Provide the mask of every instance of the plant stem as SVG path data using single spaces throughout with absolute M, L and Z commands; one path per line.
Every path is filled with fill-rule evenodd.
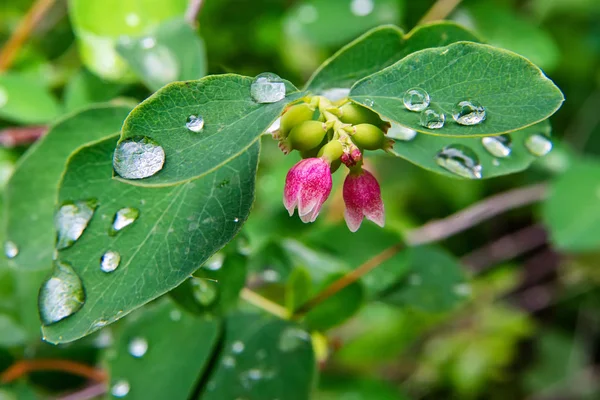
M 0 130 L 0 146 L 10 148 L 18 146 L 31 144 L 44 135 L 48 130 L 48 126 L 30 126 L 26 127 L 11 127 Z
M 243 288 L 240 294 L 241 298 L 249 303 L 270 313 L 282 319 L 290 319 L 291 316 L 289 311 L 282 306 L 270 300 L 247 288 Z
M 195 28 L 197 25 L 197 18 L 204 4 L 204 0 L 189 0 L 188 6 L 185 15 L 185 21 L 193 27 Z
M 7 70 L 12 64 L 19 50 L 30 35 L 35 26 L 41 21 L 49 9 L 55 2 L 55 0 L 37 0 L 32 6 L 10 37 L 0 52 L 0 72 Z
M 428 11 L 416 25 L 420 25 L 434 21 L 441 20 L 445 19 L 459 4 L 462 0 L 438 0 Z
M 409 231 L 406 236 L 405 240 L 406 246 L 416 246 L 436 242 L 449 237 L 504 212 L 542 200 L 546 194 L 548 186 L 544 183 L 512 190 L 487 198 L 467 208 L 440 220 L 430 222 L 419 228 Z M 293 316 L 299 316 L 307 313 L 307 312 L 360 278 L 399 252 L 404 246 L 400 242 L 384 250 L 370 259 L 354 270 L 340 278 L 297 309 Z
M 97 382 L 105 382 L 107 379 L 107 374 L 102 370 L 77 362 L 69 360 L 53 359 L 40 359 L 36 360 L 20 360 L 13 364 L 0 375 L 0 382 L 4 383 L 8 383 L 17 379 L 24 375 L 34 371 L 61 371 L 88 378 Z

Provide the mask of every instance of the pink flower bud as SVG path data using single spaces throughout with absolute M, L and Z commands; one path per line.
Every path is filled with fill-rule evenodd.
M 332 178 L 329 164 L 323 158 L 307 158 L 299 162 L 291 168 L 287 175 L 285 185 L 283 202 L 290 215 L 293 215 L 295 207 L 298 207 L 298 214 L 303 222 L 314 222 L 318 215 L 323 204 L 329 196 L 332 186 Z
M 384 206 L 381 197 L 380 187 L 376 179 L 370 172 L 361 169 L 359 172 L 350 172 L 345 179 L 343 190 L 343 196 L 346 207 L 345 214 L 345 219 L 348 227 L 352 232 L 356 232 L 360 227 L 364 216 L 383 228 L 385 219 L 384 212 Z

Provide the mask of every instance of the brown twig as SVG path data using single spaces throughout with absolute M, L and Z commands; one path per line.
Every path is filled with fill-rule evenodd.
M 421 19 L 418 24 L 419 25 L 434 21 L 441 20 L 445 19 L 459 4 L 462 0 L 438 0 L 428 11 Z
M 17 379 L 24 375 L 34 371 L 59 371 L 81 376 L 99 382 L 105 382 L 107 379 L 107 374 L 103 371 L 82 363 L 69 360 L 55 359 L 39 359 L 35 360 L 21 360 L 16 362 L 3 372 L 0 376 L 0 383 L 8 383 Z
M 0 130 L 0 146 L 10 148 L 18 146 L 31 144 L 48 132 L 48 126 L 28 126 L 26 127 L 11 127 Z
M 95 383 L 82 389 L 59 398 L 58 400 L 87 400 L 94 399 L 98 398 L 107 392 L 108 389 L 106 383 Z
M 188 6 L 185 15 L 185 21 L 193 27 L 196 27 L 197 22 L 197 18 L 204 4 L 204 0 L 189 0 Z
M 55 0 L 37 0 L 29 10 L 6 43 L 0 52 L 0 72 L 7 70 L 12 64 L 19 50 L 26 41 L 34 28 L 43 18 L 51 7 L 55 2 Z

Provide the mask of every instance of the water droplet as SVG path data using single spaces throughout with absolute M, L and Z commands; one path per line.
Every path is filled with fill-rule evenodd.
M 491 136 L 482 138 L 482 143 L 486 150 L 495 157 L 502 158 L 508 157 L 511 153 L 511 140 L 509 135 L 501 135 L 499 136 Z
M 425 110 L 421 113 L 420 120 L 420 124 L 425 127 L 431 129 L 439 129 L 443 127 L 446 119 L 445 114 L 439 110 L 432 107 Z
M 471 295 L 472 291 L 470 285 L 466 283 L 459 283 L 461 284 L 456 284 L 453 288 L 454 293 L 459 296 L 464 297 Z
M 219 252 L 220 253 L 216 253 L 208 259 L 204 266 L 207 269 L 214 271 L 219 270 L 223 265 L 225 257 L 224 254 Z
M 496 158 L 495 157 L 492 161 L 492 164 L 495 166 L 500 166 L 500 161 Z
M 387 132 L 387 136 L 393 139 L 396 139 L 404 141 L 410 141 L 414 139 L 417 135 L 417 131 L 403 126 L 397 123 L 392 121 L 390 127 Z
M 546 136 L 542 134 L 533 134 L 528 137 L 525 142 L 525 146 L 532 155 L 540 157 L 545 155 L 549 153 L 552 149 L 553 145 L 551 140 Z
M 79 277 L 70 265 L 56 260 L 52 274 L 41 286 L 39 294 L 38 303 L 41 320 L 44 325 L 49 325 L 57 322 L 75 313 L 83 306 L 85 299 L 85 292 L 81 281 Z
M 279 281 L 280 277 L 280 276 L 279 272 L 271 268 L 266 268 L 261 274 L 264 281 L 269 282 L 275 282 Z
M 199 132 L 203 129 L 204 125 L 204 121 L 203 117 L 194 115 L 190 115 L 187 120 L 186 125 L 187 129 L 195 133 Z
M 101 257 L 100 266 L 101 270 L 106 273 L 112 272 L 112 271 L 116 270 L 120 263 L 121 258 L 119 253 L 115 251 L 108 251 Z
M 131 207 L 127 207 L 121 209 L 117 211 L 114 217 L 112 225 L 109 231 L 109 235 L 113 236 L 115 235 L 124 228 L 132 224 L 139 216 L 139 210 Z
M 1 108 L 7 104 L 8 100 L 8 93 L 5 88 L 0 86 L 0 108 Z
M 193 277 L 190 277 L 191 281 L 194 297 L 198 303 L 204 306 L 208 306 L 216 300 L 218 293 L 217 283 L 215 281 Z
M 146 37 L 141 40 L 141 44 L 142 48 L 146 49 L 150 49 L 154 47 L 156 45 L 156 41 L 153 37 L 147 36 L 149 37 Z
M 110 347 L 113 343 L 113 337 L 112 332 L 111 330 L 107 328 L 108 329 L 104 329 L 98 333 L 93 342 L 95 347 L 103 349 L 106 348 Z
M 232 352 L 236 354 L 238 354 L 244 351 L 245 346 L 243 342 L 239 341 L 235 341 L 232 345 Z
M 479 179 L 482 177 L 481 170 L 482 169 L 478 158 L 475 152 L 471 149 L 463 145 L 455 144 L 446 147 L 436 155 L 436 161 L 438 165 L 455 174 L 470 179 Z
M 118 144 L 114 154 L 113 163 L 114 168 L 117 174 L 126 179 L 142 179 L 152 176 L 161 170 L 165 161 L 165 154 L 163 148 L 150 138 L 143 136 L 136 136 L 127 139 Z
M 182 315 L 181 311 L 177 309 L 174 309 L 170 311 L 169 315 L 171 320 L 175 322 L 180 321 L 182 317 Z
M 19 252 L 19 250 L 17 246 L 14 242 L 10 241 L 5 241 L 4 246 L 5 256 L 10 259 L 11 259 L 17 256 Z
M 255 78 L 251 86 L 251 95 L 254 100 L 259 103 L 274 103 L 285 98 L 286 92 L 285 84 L 280 77 L 272 73 L 262 73 Z
M 411 111 L 418 112 L 425 110 L 429 106 L 430 102 L 430 97 L 428 93 L 424 89 L 418 88 L 413 88 L 406 91 L 403 97 L 403 101 L 404 105 L 407 109 Z
M 235 217 L 237 218 L 234 218 L 233 222 L 238 223 L 239 222 L 239 218 Z
M 314 5 L 304 3 L 299 6 L 297 10 L 297 17 L 298 21 L 304 24 L 310 24 L 314 22 L 318 19 L 318 11 Z
M 364 100 L 363 103 L 365 105 L 368 107 L 373 107 L 374 103 L 375 102 L 371 99 L 368 98 Z
M 310 339 L 310 335 L 305 331 L 297 327 L 286 327 L 283 331 L 280 337 L 278 346 L 281 352 L 289 352 L 293 351 L 299 347 L 304 342 L 308 342 Z
M 115 397 L 121 398 L 126 396 L 129 392 L 130 391 L 130 387 L 129 383 L 125 380 L 119 380 L 112 386 L 111 390 L 111 394 Z
M 459 124 L 464 125 L 475 125 L 480 123 L 485 120 L 486 116 L 486 112 L 484 107 L 477 102 L 473 101 L 461 101 L 453 107 L 452 112 L 453 119 Z
M 369 15 L 374 9 L 374 4 L 373 0 L 352 0 L 350 5 L 351 9 L 351 12 L 355 15 L 360 17 Z
M 225 356 L 222 361 L 223 365 L 227 368 L 230 368 L 235 367 L 236 363 L 236 359 L 231 356 Z
M 135 337 L 129 342 L 128 346 L 128 350 L 131 355 L 136 358 L 140 358 L 144 356 L 148 349 L 148 344 L 147 340 L 141 337 Z
M 94 213 L 98 201 L 94 199 L 83 201 L 79 201 L 62 205 L 55 215 L 54 221 L 57 234 L 57 241 L 56 248 L 60 250 L 72 246 L 81 236 L 86 228 Z

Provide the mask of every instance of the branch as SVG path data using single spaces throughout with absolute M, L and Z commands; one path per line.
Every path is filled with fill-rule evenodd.
M 270 300 L 247 288 L 243 288 L 240 294 L 241 298 L 249 303 L 270 313 L 282 319 L 290 319 L 290 314 L 288 310 L 280 305 Z
M 99 398 L 106 393 L 108 389 L 106 383 L 95 383 L 75 392 L 65 395 L 62 397 L 58 398 L 58 400 L 88 400 L 95 399 Z
M 193 27 L 196 27 L 197 23 L 197 18 L 200 12 L 202 7 L 204 4 L 204 0 L 189 0 L 188 6 L 185 15 L 185 21 Z
M 8 383 L 17 379 L 31 372 L 38 371 L 59 371 L 81 376 L 99 382 L 106 382 L 107 378 L 107 374 L 102 370 L 74 361 L 57 359 L 39 359 L 35 360 L 20 360 L 13 364 L 0 375 L 0 383 Z
M 445 19 L 459 4 L 462 0 L 438 0 L 428 11 L 416 25 L 420 25 L 434 21 L 441 20 Z
M 55 0 L 37 0 L 32 6 L 10 37 L 0 52 L 0 72 L 7 70 L 12 64 L 19 50 L 26 41 L 34 28 L 43 18 L 51 7 L 55 2 Z
M 48 132 L 48 126 L 30 126 L 28 127 L 11 127 L 0 130 L 0 146 L 10 148 L 33 143 L 42 136 Z

